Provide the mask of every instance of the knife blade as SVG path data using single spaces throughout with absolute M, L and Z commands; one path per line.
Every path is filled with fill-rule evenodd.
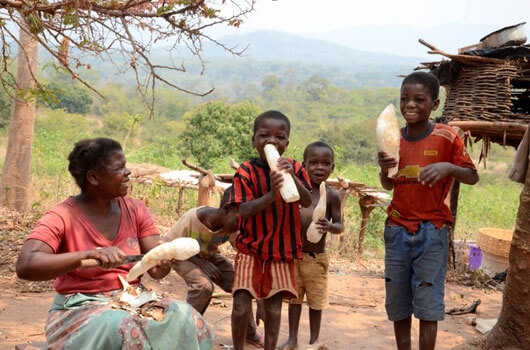
M 136 255 L 127 255 L 124 259 L 124 263 L 127 264 L 134 262 L 141 261 L 144 256 L 144 254 L 138 254 Z
M 101 266 L 101 262 L 99 260 L 95 259 L 83 259 L 82 261 L 81 259 L 81 264 L 80 268 L 92 268 Z M 136 255 L 127 255 L 124 259 L 123 265 L 124 264 L 128 264 L 139 261 L 144 257 L 144 254 L 138 254 Z

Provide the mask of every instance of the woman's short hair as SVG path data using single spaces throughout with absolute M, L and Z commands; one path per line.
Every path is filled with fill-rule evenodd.
M 84 191 L 86 187 L 86 175 L 89 170 L 98 170 L 107 157 L 110 152 L 118 150 L 122 150 L 120 143 L 114 140 L 106 138 L 96 138 L 92 139 L 86 139 L 77 142 L 68 157 L 69 163 L 68 170 L 74 178 L 78 186 Z

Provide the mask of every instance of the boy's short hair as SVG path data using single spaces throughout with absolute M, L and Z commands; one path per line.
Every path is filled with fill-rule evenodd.
M 229 203 L 231 198 L 230 197 L 234 187 L 230 186 L 224 192 L 221 198 L 220 205 L 219 207 L 222 208 L 227 204 Z
M 332 155 L 332 160 L 334 163 L 334 151 L 332 147 L 326 143 L 322 141 L 316 141 L 307 145 L 304 151 L 303 158 L 304 161 L 306 161 L 307 155 L 310 149 L 313 148 L 319 147 L 324 148 L 326 148 L 330 150 Z
M 255 134 L 260 125 L 263 121 L 267 119 L 271 119 L 283 121 L 286 125 L 287 129 L 287 133 L 289 136 L 290 132 L 290 122 L 288 118 L 282 113 L 278 111 L 274 110 L 269 110 L 257 116 L 254 122 L 253 132 Z
M 438 78 L 434 75 L 430 73 L 418 71 L 419 72 L 414 72 L 405 77 L 402 83 L 401 88 L 405 85 L 412 84 L 419 84 L 424 86 L 430 91 L 432 99 L 434 100 L 438 99 L 439 95 L 440 84 Z

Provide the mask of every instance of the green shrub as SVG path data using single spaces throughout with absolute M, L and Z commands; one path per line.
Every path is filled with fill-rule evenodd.
M 239 104 L 231 105 L 221 101 L 213 101 L 201 106 L 184 116 L 186 127 L 179 140 L 185 155 L 191 155 L 198 161 L 201 166 L 210 167 L 215 159 L 231 156 L 240 161 L 247 160 L 254 154 L 251 142 L 253 131 L 253 122 L 260 109 L 248 102 L 243 102 Z

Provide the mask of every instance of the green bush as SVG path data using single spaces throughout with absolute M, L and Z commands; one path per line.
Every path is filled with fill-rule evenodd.
M 72 113 L 85 114 L 89 112 L 93 100 L 86 88 L 81 87 L 76 84 L 71 83 L 67 84 L 60 84 L 56 82 L 52 82 L 46 85 L 46 89 L 48 93 L 47 96 L 51 96 L 44 103 L 52 109 L 65 109 L 67 112 Z
M 97 132 L 87 119 L 83 116 L 78 114 L 69 114 L 62 110 L 44 110 L 37 116 L 35 130 L 35 137 L 33 147 L 33 155 L 32 168 L 37 169 L 40 174 L 57 175 L 67 173 L 67 157 L 76 142 L 82 139 L 87 138 L 94 137 Z
M 211 167 L 215 159 L 231 156 L 240 161 L 249 159 L 253 154 L 251 140 L 253 133 L 253 121 L 260 112 L 257 107 L 248 102 L 244 102 L 233 105 L 220 101 L 213 101 L 201 106 L 184 116 L 186 127 L 179 140 L 185 155 L 192 155 L 201 166 Z

